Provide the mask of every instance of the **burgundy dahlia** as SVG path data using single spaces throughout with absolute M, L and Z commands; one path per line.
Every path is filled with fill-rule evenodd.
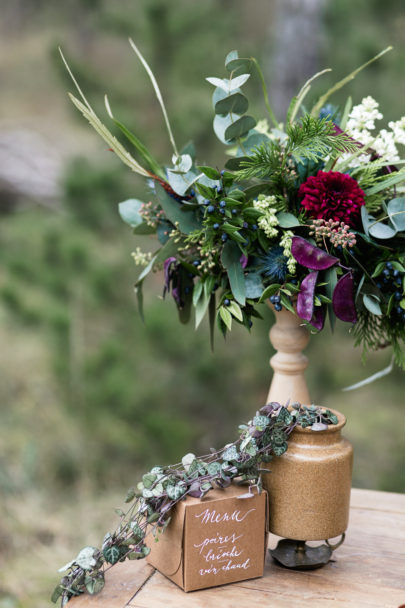
M 359 186 L 356 180 L 351 177 L 347 174 L 332 171 L 324 172 L 320 170 L 316 176 L 311 176 L 299 187 L 299 195 L 303 197 L 301 204 L 312 218 L 328 220 L 341 221 L 354 228 L 358 223 L 360 219 L 360 209 L 365 204 L 364 199 L 364 192 Z

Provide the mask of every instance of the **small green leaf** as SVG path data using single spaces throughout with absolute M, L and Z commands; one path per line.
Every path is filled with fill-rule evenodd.
M 54 603 L 56 603 L 62 594 L 64 590 L 64 589 L 61 585 L 57 585 L 54 590 L 51 597 L 51 601 Z
M 239 456 L 236 445 L 232 445 L 223 452 L 222 457 L 224 461 L 227 461 L 238 460 Z
M 219 313 L 221 318 L 225 324 L 227 328 L 228 328 L 230 332 L 232 328 L 232 317 L 229 311 L 223 306 L 222 305 L 219 309 Z
M 232 315 L 233 316 L 241 322 L 243 322 L 243 315 L 240 307 L 235 301 L 231 301 L 227 308 L 231 313 Z
M 91 570 L 96 564 L 95 554 L 98 553 L 98 549 L 94 547 L 88 546 L 81 550 L 75 560 L 78 565 L 85 570 Z
M 243 306 L 245 305 L 245 282 L 243 269 L 240 260 L 241 256 L 241 252 L 237 244 L 231 241 L 227 241 L 224 246 L 221 257 L 221 261 L 228 274 L 228 277 L 233 295 L 236 301 Z
M 104 577 L 104 573 L 100 571 L 95 575 L 87 575 L 85 578 L 85 585 L 87 592 L 91 595 L 97 594 L 103 589 L 105 584 Z
M 126 498 L 125 499 L 125 503 L 129 503 L 135 498 L 136 494 L 135 488 L 131 487 L 127 492 Z
M 103 554 L 107 562 L 113 565 L 114 564 L 118 562 L 121 556 L 120 548 L 118 546 L 112 545 L 114 546 L 107 547 L 103 550 Z
M 157 476 L 155 474 L 147 473 L 148 474 L 144 474 L 142 478 L 142 482 L 145 488 L 150 489 L 156 481 L 157 480 Z
M 374 278 L 378 277 L 381 273 L 385 266 L 385 262 L 381 262 L 379 263 L 378 263 L 373 274 L 371 275 L 373 279 Z
M 263 292 L 259 301 L 260 303 L 264 301 L 279 291 L 281 287 L 281 285 L 276 283 L 269 285 Z
M 219 171 L 215 169 L 208 166 L 200 166 L 196 168 L 201 172 L 204 173 L 207 177 L 213 180 L 219 180 L 221 176 L 220 175 Z

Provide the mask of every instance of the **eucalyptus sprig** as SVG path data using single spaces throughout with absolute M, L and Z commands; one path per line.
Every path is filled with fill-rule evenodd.
M 84 593 L 95 594 L 101 591 L 104 586 L 106 571 L 118 562 L 128 559 L 143 559 L 151 551 L 144 541 L 150 533 L 157 541 L 170 522 L 172 510 L 178 502 L 189 496 L 201 498 L 212 489 L 224 489 L 237 479 L 237 483 L 248 483 L 248 491 L 241 494 L 240 498 L 248 498 L 253 495 L 253 488 L 260 492 L 262 488 L 261 473 L 268 470 L 261 468 L 263 464 L 271 461 L 274 456 L 280 456 L 287 450 L 289 436 L 296 426 L 310 427 L 315 431 L 325 431 L 330 424 L 337 424 L 338 418 L 329 410 L 318 407 L 295 404 L 289 407 L 273 402 L 261 408 L 250 422 L 239 427 L 240 435 L 236 441 L 206 455 L 197 458 L 194 454 L 186 454 L 180 463 L 166 466 L 156 466 L 144 475 L 138 485 L 129 489 L 125 502 L 132 504 L 127 511 L 117 510 L 121 520 L 116 530 L 105 535 L 101 549 L 89 546 L 82 549 L 76 558 L 61 568 L 58 572 L 66 572 L 52 594 L 52 601 L 56 603 L 60 598 L 62 608 L 73 597 Z

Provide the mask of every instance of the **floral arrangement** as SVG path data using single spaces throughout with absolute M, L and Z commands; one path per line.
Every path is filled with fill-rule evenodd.
M 95 547 L 87 546 L 80 551 L 76 558 L 58 570 L 65 573 L 52 595 L 52 601 L 56 603 L 60 598 L 62 607 L 73 597 L 86 592 L 96 594 L 104 588 L 106 570 L 121 561 L 143 559 L 149 554 L 150 549 L 145 542 L 146 534 L 152 534 L 156 542 L 169 524 L 173 507 L 188 496 L 201 498 L 213 488 L 226 488 L 233 482 L 249 485 L 246 492 L 241 489 L 240 499 L 246 499 L 252 496 L 255 488 L 259 493 L 262 488 L 261 471 L 268 473 L 268 469 L 261 469 L 262 465 L 271 461 L 274 455 L 279 457 L 288 449 L 288 438 L 297 425 L 310 428 L 317 433 L 339 422 L 337 416 L 329 410 L 313 406 L 303 406 L 294 403 L 289 407 L 273 402 L 261 408 L 250 422 L 239 427 L 240 435 L 236 441 L 217 451 L 213 450 L 208 456 L 197 457 L 193 454 L 184 455 L 181 463 L 167 466 L 157 466 L 142 476 L 142 481 L 128 491 L 125 503 L 132 503 L 127 512 L 117 509 L 120 521 L 116 531 L 105 535 L 101 550 Z
M 226 78 L 208 77 L 207 81 L 213 86 L 214 132 L 225 146 L 229 157 L 223 168 L 198 165 L 192 144 L 178 152 L 159 88 L 148 65 L 134 43 L 129 41 L 150 76 L 163 113 L 173 150 L 172 163 L 162 168 L 140 140 L 114 117 L 106 97 L 106 107 L 111 120 L 131 145 L 142 164 L 131 155 L 98 118 L 71 74 L 82 98 L 70 97 L 74 103 L 124 163 L 147 180 L 150 193 L 147 203 L 132 199 L 119 204 L 120 214 L 137 235 L 156 235 L 159 244 L 154 253 L 144 253 L 138 247 L 133 256 L 135 263 L 144 267 L 136 282 L 137 298 L 142 315 L 142 285 L 149 272 L 164 269 L 163 294 L 171 293 L 176 303 L 181 323 L 187 322 L 194 308 L 196 328 L 208 312 L 212 338 L 216 324 L 224 335 L 236 321 L 249 329 L 255 318 L 260 317 L 259 304 L 269 299 L 276 311 L 286 307 L 319 332 L 328 316 L 333 330 L 336 318 L 353 325 L 354 341 L 368 351 L 392 344 L 396 362 L 405 368 L 405 356 L 401 347 L 405 337 L 405 200 L 403 195 L 405 175 L 397 146 L 405 146 L 405 117 L 378 131 L 375 125 L 382 117 L 376 101 L 370 95 L 354 106 L 350 96 L 342 110 L 328 104 L 329 97 L 348 82 L 362 69 L 385 53 L 390 47 L 340 81 L 317 100 L 308 111 L 304 105 L 313 80 L 329 70 L 324 70 L 308 80 L 291 102 L 283 124 L 277 120 L 271 108 L 263 75 L 255 58 L 239 58 L 237 51 L 230 52 L 225 60 Z M 258 77 L 262 86 L 268 118 L 257 121 L 247 113 L 249 100 L 241 90 L 253 73 Z

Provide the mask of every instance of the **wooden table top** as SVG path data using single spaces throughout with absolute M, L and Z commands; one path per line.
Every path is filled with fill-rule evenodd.
M 392 608 L 405 607 L 405 494 L 400 494 L 353 489 L 351 497 L 350 521 L 344 544 L 335 551 L 332 562 L 321 568 L 311 571 L 291 571 L 277 565 L 268 554 L 263 578 L 188 593 L 184 592 L 143 560 L 119 563 L 106 573 L 106 584 L 102 592 L 95 596 L 83 595 L 73 599 L 68 604 L 69 608 L 211 608 L 250 608 L 262 605 L 274 608 Z M 269 547 L 274 549 L 279 538 L 270 534 Z

